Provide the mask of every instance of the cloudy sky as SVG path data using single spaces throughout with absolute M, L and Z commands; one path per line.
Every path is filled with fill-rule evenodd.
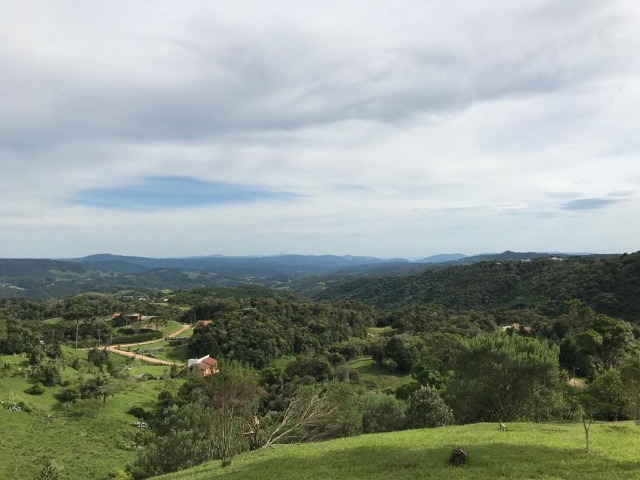
M 292 253 L 420 257 L 443 252 L 551 251 L 616 252 L 640 251 L 640 3 L 635 0 L 335 1 L 146 1 L 114 0 L 106 2 L 23 0 L 0 3 L 0 257 L 69 257 L 101 252 L 153 256 L 230 255 Z

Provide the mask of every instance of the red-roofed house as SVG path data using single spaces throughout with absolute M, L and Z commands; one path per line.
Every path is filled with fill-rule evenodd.
M 188 361 L 187 367 L 193 367 L 197 369 L 200 374 L 204 377 L 214 374 L 219 372 L 217 360 L 208 355 L 202 358 L 190 359 Z

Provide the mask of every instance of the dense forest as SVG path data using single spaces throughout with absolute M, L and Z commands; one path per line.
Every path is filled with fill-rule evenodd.
M 386 309 L 413 304 L 435 303 L 449 308 L 464 309 L 530 308 L 543 315 L 556 315 L 561 313 L 564 302 L 571 299 L 578 299 L 599 312 L 640 323 L 640 305 L 637 301 L 637 296 L 640 291 L 640 252 L 612 257 L 589 256 L 560 259 L 539 258 L 528 261 L 491 261 L 447 268 L 430 269 L 418 274 L 389 276 L 378 276 L 348 280 L 336 279 L 314 295 L 316 299 L 331 300 L 355 299 L 379 308 Z

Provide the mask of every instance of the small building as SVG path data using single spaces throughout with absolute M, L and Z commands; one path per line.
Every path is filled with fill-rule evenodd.
M 134 323 L 142 320 L 142 315 L 138 313 L 132 313 L 130 314 L 126 314 L 124 317 L 126 325 L 127 324 Z
M 533 331 L 531 326 L 527 326 L 521 325 L 518 323 L 512 323 L 514 324 L 503 326 L 502 329 L 503 331 L 509 333 L 509 332 L 513 332 L 525 334 L 529 334 Z
M 200 320 L 197 322 L 197 326 L 207 326 L 211 324 L 213 320 L 207 319 L 209 320 Z
M 219 371 L 216 359 L 212 358 L 209 354 L 201 358 L 189 359 L 187 365 L 188 368 L 196 368 L 200 375 L 204 377 L 214 374 L 218 373 Z

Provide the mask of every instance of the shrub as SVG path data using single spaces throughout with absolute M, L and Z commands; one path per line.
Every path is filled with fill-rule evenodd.
M 110 479 L 117 480 L 133 480 L 133 476 L 128 472 L 125 470 L 121 469 L 114 472 L 110 473 L 108 478 Z
M 433 387 L 428 386 L 421 388 L 412 394 L 408 400 L 408 407 L 406 413 L 407 426 L 410 428 L 430 428 L 442 426 L 453 423 L 453 415 L 451 410 L 442 399 L 438 391 Z
M 39 473 L 37 480 L 58 480 L 61 476 L 61 469 L 53 460 L 48 460 Z
M 53 361 L 47 361 L 40 364 L 39 369 L 39 374 L 38 376 L 43 385 L 48 386 L 53 386 L 59 383 L 61 379 L 61 373 L 59 365 Z
M 126 412 L 129 414 L 139 419 L 144 419 L 147 415 L 147 413 L 142 406 L 133 406 Z
M 99 367 L 103 365 L 109 365 L 110 361 L 109 357 L 109 353 L 106 348 L 101 349 L 97 348 L 92 348 L 94 349 L 89 350 L 87 356 L 88 361 L 92 363 L 96 366 Z
M 410 396 L 421 388 L 421 385 L 417 382 L 413 382 L 397 387 L 395 391 L 395 395 L 397 399 L 406 401 Z
M 564 383 L 558 364 L 559 348 L 534 338 L 528 338 L 517 335 L 509 336 L 500 332 L 492 335 L 476 337 L 466 342 L 456 357 L 453 376 L 446 389 L 447 398 L 460 422 L 465 423 L 484 421 L 507 421 L 520 420 L 543 421 L 552 418 L 558 418 L 556 413 L 566 410 L 563 399 Z M 549 407 L 553 398 L 553 408 Z
M 68 387 L 63 389 L 55 396 L 59 401 L 65 403 L 70 402 L 74 402 L 80 398 L 80 390 L 76 387 Z
M 393 431 L 401 429 L 404 423 L 404 410 L 401 404 L 395 397 L 375 392 L 371 392 L 366 394 L 363 398 L 363 402 L 362 425 L 364 433 L 372 433 Z
M 31 395 L 40 395 L 44 393 L 45 389 L 43 385 L 39 382 L 36 383 L 29 388 L 25 390 L 25 392 Z
M 101 408 L 101 404 L 99 400 L 91 399 L 80 399 L 73 403 L 69 404 L 68 411 L 70 416 L 75 417 L 96 417 L 99 412 Z

